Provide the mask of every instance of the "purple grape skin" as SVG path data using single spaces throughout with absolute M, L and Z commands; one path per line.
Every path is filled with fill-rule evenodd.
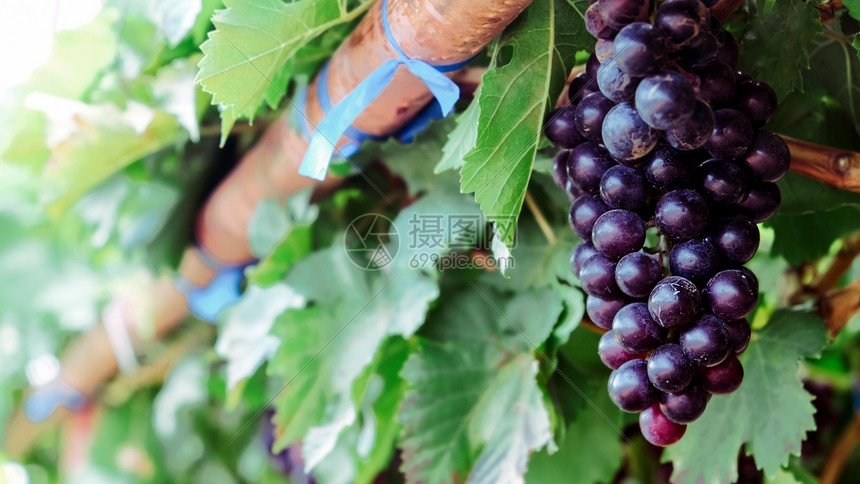
M 729 31 L 722 29 L 715 34 L 720 44 L 720 48 L 717 55 L 717 60 L 726 64 L 735 70 L 739 57 L 739 45 L 737 40 Z
M 587 60 L 586 64 L 586 68 L 585 72 L 589 79 L 596 79 L 597 74 L 601 66 L 601 64 L 596 55 L 592 53 Z
M 715 124 L 715 117 L 711 108 L 704 101 L 698 100 L 689 119 L 682 127 L 672 130 L 666 131 L 665 135 L 668 143 L 673 147 L 679 150 L 687 151 L 696 150 L 705 146 L 709 140 L 714 130 Z
M 598 344 L 598 354 L 602 362 L 609 368 L 615 370 L 625 363 L 632 360 L 645 358 L 643 353 L 633 353 L 629 352 L 619 345 L 612 330 L 602 334 Z
M 754 137 L 754 130 L 749 120 L 741 113 L 732 109 L 721 109 L 714 112 L 715 124 L 712 134 L 705 147 L 714 158 L 727 160 L 736 158 L 744 154 L 752 144 Z
M 564 188 L 566 191 L 570 200 L 573 201 L 586 193 L 579 186 L 574 183 L 572 179 L 568 178 Z
M 649 154 L 644 163 L 644 170 L 646 179 L 653 189 L 663 192 L 692 187 L 692 183 L 696 166 L 684 152 L 667 145 L 660 145 Z
M 682 438 L 686 431 L 687 426 L 670 421 L 662 412 L 659 405 L 654 405 L 640 413 L 639 420 L 639 425 L 641 433 L 646 440 L 653 445 L 661 447 L 665 447 L 676 443 Z
M 622 292 L 627 295 L 636 298 L 640 298 L 648 296 L 655 285 L 662 279 L 663 275 L 662 266 L 654 257 L 642 252 L 633 252 L 621 258 L 616 267 L 615 275 L 617 285 Z
M 666 56 L 665 38 L 662 32 L 649 23 L 645 22 L 635 22 L 626 26 L 619 31 L 614 40 L 615 60 L 623 71 L 632 77 L 642 77 L 659 71 L 663 64 Z
M 621 70 L 613 55 L 607 59 L 602 65 L 597 74 L 597 83 L 600 90 L 606 97 L 616 102 L 622 102 L 632 100 L 640 81 L 640 78 L 630 76 Z
M 632 413 L 639 412 L 647 408 L 657 401 L 658 393 L 649 382 L 646 369 L 647 365 L 643 359 L 634 359 L 623 364 L 610 375 L 608 382 L 608 392 L 613 403 L 624 411 Z
M 664 341 L 667 331 L 653 320 L 645 303 L 636 302 L 627 305 L 616 313 L 612 325 L 612 329 L 619 344 L 628 351 L 636 353 L 648 351 L 657 347 Z
M 552 175 L 555 184 L 560 188 L 565 189 L 569 178 L 568 171 L 569 158 L 570 152 L 567 150 L 561 150 L 556 156 L 553 162 Z
M 614 298 L 602 298 L 597 296 L 589 295 L 586 299 L 586 312 L 589 318 L 594 324 L 603 329 L 609 330 L 612 328 L 612 324 L 615 314 L 627 304 L 627 300 L 622 297 Z
M 648 188 L 647 183 L 642 173 L 636 169 L 620 165 L 616 165 L 605 172 L 600 183 L 600 195 L 606 205 L 613 208 L 637 211 L 646 205 L 648 197 Z
M 710 234 L 709 239 L 723 260 L 731 264 L 743 264 L 749 261 L 756 254 L 760 241 L 760 234 L 756 225 L 746 217 L 740 216 L 726 217 L 717 221 Z
M 702 291 L 705 308 L 714 315 L 724 320 L 736 320 L 746 317 L 755 307 L 758 296 L 754 283 L 748 276 L 739 270 L 730 269 L 716 273 Z
M 687 424 L 692 422 L 699 418 L 704 412 L 708 403 L 709 395 L 700 385 L 692 384 L 680 392 L 662 394 L 660 408 L 667 419 L 678 424 Z
M 644 78 L 636 89 L 635 102 L 639 114 L 646 123 L 655 129 L 668 130 L 679 128 L 692 116 L 696 101 L 696 94 L 693 87 L 687 79 L 679 73 L 670 71 L 666 71 Z
M 719 0 L 701 0 L 704 5 L 709 8 L 715 5 Z
M 716 36 L 704 30 L 697 35 L 689 40 L 685 44 L 677 54 L 677 59 L 680 64 L 685 67 L 693 67 L 706 64 L 716 58 L 718 54 L 720 46 Z
M 748 177 L 738 165 L 730 161 L 712 159 L 705 162 L 698 169 L 699 184 L 701 193 L 711 201 L 720 204 L 732 204 L 740 202 L 747 195 L 749 187 Z
M 751 338 L 751 328 L 749 322 L 744 318 L 728 322 L 725 327 L 729 340 L 729 345 L 732 352 L 739 355 L 745 351 Z
M 702 366 L 709 367 L 721 363 L 730 354 L 731 349 L 728 332 L 724 321 L 710 314 L 704 314 L 695 323 L 681 333 L 679 341 L 682 348 L 693 361 Z
M 652 4 L 651 0 L 600 0 L 598 4 L 600 8 L 600 12 L 607 24 L 613 28 L 620 29 L 632 22 L 646 20 L 650 14 Z
M 738 389 L 742 383 L 744 374 L 743 367 L 735 355 L 731 355 L 720 364 L 706 369 L 701 374 L 701 379 L 703 387 L 706 391 L 712 394 L 728 394 L 732 393 Z
M 602 124 L 606 114 L 616 105 L 613 101 L 607 98 L 602 93 L 596 92 L 583 98 L 576 108 L 575 115 L 575 124 L 580 133 L 589 140 L 599 144 L 602 140 Z
M 568 88 L 568 97 L 570 104 L 575 107 L 584 97 L 592 93 L 597 92 L 598 87 L 595 79 L 589 78 L 585 72 L 581 72 L 570 81 Z
M 703 231 L 707 225 L 709 212 L 707 203 L 704 198 L 693 190 L 684 189 L 672 191 L 664 195 L 657 203 L 655 221 L 661 233 L 672 239 L 679 240 L 693 238 Z
M 767 130 L 759 129 L 749 150 L 743 158 L 743 163 L 756 179 L 765 182 L 775 182 L 781 179 L 789 170 L 791 157 L 790 151 L 785 141 L 777 134 Z
M 571 254 L 570 263 L 573 274 L 578 277 L 584 263 L 592 256 L 598 253 L 591 243 L 583 241 L 579 243 Z
M 614 42 L 610 40 L 599 39 L 595 44 L 595 48 L 594 52 L 598 60 L 603 64 L 614 54 Z M 600 74 L 600 69 L 598 72 L 598 79 Z
M 662 345 L 652 352 L 647 361 L 647 367 L 649 379 L 654 387 L 661 391 L 670 393 L 680 391 L 689 385 L 693 378 L 695 370 L 695 364 L 680 345 L 671 343 Z
M 670 276 L 660 281 L 654 288 L 649 296 L 647 305 L 650 316 L 661 326 L 670 329 L 681 327 L 693 321 L 698 314 L 701 298 L 698 288 L 690 281 L 678 276 Z
M 572 149 L 587 140 L 576 128 L 574 119 L 575 115 L 575 108 L 572 106 L 565 106 L 555 110 L 550 115 L 549 120 L 544 130 L 544 133 L 551 143 L 560 148 Z
M 736 205 L 736 207 L 739 213 L 749 218 L 755 223 L 760 223 L 768 219 L 775 214 L 779 207 L 781 202 L 781 193 L 779 187 L 774 183 L 756 183 L 751 186 L 745 199 Z
M 659 140 L 660 132 L 651 127 L 641 118 L 636 109 L 630 102 L 624 102 L 613 107 L 605 117 L 602 129 L 604 145 L 614 159 L 626 164 L 647 155 L 656 145 Z
M 753 272 L 747 267 L 742 266 L 735 269 L 741 272 L 749 281 L 755 293 L 759 293 L 759 283 L 757 278 Z
M 569 157 L 568 172 L 572 180 L 583 190 L 589 193 L 596 194 L 599 192 L 600 181 L 604 173 L 611 167 L 615 165 L 615 163 L 606 149 L 590 142 L 584 142 L 572 150 Z
M 727 64 L 720 61 L 713 61 L 705 65 L 693 68 L 691 72 L 698 81 L 694 86 L 696 95 L 711 106 L 722 106 L 731 102 L 734 97 L 737 82 L 735 70 Z
M 611 299 L 622 295 L 615 281 L 614 273 L 616 262 L 600 254 L 596 254 L 585 261 L 579 273 L 579 277 L 583 290 L 589 295 L 594 295 L 602 298 Z
M 669 41 L 677 46 L 683 45 L 687 41 L 699 34 L 709 19 L 709 13 L 706 7 L 698 0 L 676 0 L 669 2 L 665 2 L 658 7 L 654 21 L 654 25 L 664 32 Z
M 709 241 L 697 239 L 692 239 L 676 244 L 671 250 L 669 256 L 669 263 L 670 271 L 673 275 L 685 278 L 700 287 L 706 284 L 709 279 L 718 271 L 720 264 L 719 254 Z
M 580 197 L 575 200 L 571 207 L 569 215 L 569 222 L 574 232 L 581 238 L 586 240 L 590 239 L 592 233 L 592 229 L 597 219 L 610 208 L 597 196 L 587 194 Z
M 587 31 L 593 36 L 599 39 L 613 39 L 618 31 L 607 24 L 599 10 L 599 5 L 595 3 L 588 8 L 585 13 L 585 26 Z
M 767 84 L 761 81 L 755 80 L 750 78 L 739 82 L 735 95 L 733 106 L 740 112 L 746 116 L 755 127 L 760 127 L 766 124 L 770 121 L 777 108 L 778 104 L 776 95 L 772 88 Z
M 592 243 L 599 253 L 616 260 L 627 254 L 640 250 L 645 243 L 645 227 L 640 217 L 634 213 L 626 210 L 614 209 L 606 212 L 595 221 L 592 231 Z

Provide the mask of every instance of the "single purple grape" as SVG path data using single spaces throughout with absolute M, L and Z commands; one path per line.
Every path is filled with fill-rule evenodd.
M 602 65 L 597 74 L 597 83 L 600 90 L 608 99 L 617 102 L 629 101 L 634 97 L 640 78 L 630 76 L 623 71 L 615 60 L 614 55 L 607 59 Z
M 739 82 L 735 95 L 734 102 L 734 108 L 746 116 L 755 127 L 761 127 L 769 122 L 776 110 L 778 105 L 777 96 L 771 87 L 767 84 L 761 81 L 755 80 L 750 78 Z
M 655 222 L 661 233 L 672 239 L 681 240 L 695 237 L 707 227 L 709 213 L 707 203 L 704 198 L 693 190 L 684 189 L 671 191 L 663 196 L 657 204 Z
M 701 372 L 701 377 L 703 388 L 708 392 L 712 394 L 728 394 L 732 393 L 738 389 L 742 383 L 744 374 L 743 367 L 735 355 L 730 355 L 721 364 L 711 367 L 706 368 Z
M 641 412 L 639 419 L 639 424 L 643 437 L 650 443 L 656 446 L 665 447 L 676 443 L 684 436 L 687 426 L 670 421 L 662 412 L 659 405 L 654 405 Z
M 670 276 L 658 282 L 649 296 L 647 307 L 652 318 L 661 326 L 665 328 L 677 328 L 686 325 L 694 320 L 698 314 L 701 298 L 699 291 L 695 284 L 688 280 L 677 276 Z
M 576 108 L 575 115 L 575 124 L 580 133 L 592 142 L 599 143 L 602 141 L 602 126 L 605 116 L 615 105 L 613 101 L 607 98 L 601 93 L 595 92 L 583 98 Z
M 789 170 L 791 157 L 790 151 L 784 140 L 777 134 L 767 130 L 760 129 L 756 133 L 753 143 L 743 159 L 744 164 L 757 180 L 768 182 L 775 182 L 781 179 Z
M 602 362 L 609 368 L 614 370 L 617 369 L 625 363 L 632 360 L 638 359 L 642 359 L 646 356 L 642 353 L 633 353 L 629 352 L 619 345 L 612 331 L 607 331 L 600 339 L 598 346 L 598 354 Z
M 627 164 L 648 154 L 656 145 L 659 140 L 660 132 L 647 124 L 640 116 L 633 104 L 625 102 L 614 106 L 606 116 L 602 127 L 603 141 L 605 146 L 614 159 L 625 162 Z
M 756 254 L 760 241 L 760 234 L 756 225 L 746 217 L 740 216 L 722 218 L 716 222 L 710 234 L 709 239 L 723 259 L 731 264 L 743 264 L 749 261 Z
M 644 176 L 639 170 L 621 165 L 616 165 L 605 172 L 600 182 L 600 195 L 606 205 L 612 208 L 619 208 L 636 212 L 646 205 L 648 197 L 648 187 Z
M 654 257 L 642 252 L 633 252 L 621 258 L 616 267 L 615 275 L 618 286 L 622 292 L 629 296 L 636 298 L 647 297 L 655 286 L 663 277 L 663 272 L 661 264 Z
M 682 390 L 692 381 L 696 366 L 680 345 L 676 344 L 664 344 L 652 352 L 647 361 L 647 367 L 649 379 L 654 387 L 663 392 L 677 392 Z
M 596 79 L 597 73 L 601 66 L 601 64 L 594 53 L 592 53 L 587 60 L 586 65 L 586 69 L 585 71 L 588 78 L 593 80 Z
M 598 87 L 595 79 L 589 78 L 585 72 L 581 72 L 571 80 L 568 89 L 568 97 L 572 106 L 576 107 L 583 98 L 592 93 L 597 92 Z
M 658 7 L 654 21 L 655 26 L 664 32 L 669 42 L 677 46 L 682 46 L 689 40 L 699 34 L 702 29 L 706 27 L 709 16 L 707 8 L 698 0 L 676 0 L 669 2 L 665 2 Z
M 682 74 L 671 71 L 666 71 L 644 78 L 636 89 L 635 102 L 638 111 L 643 120 L 654 129 L 669 130 L 682 127 L 691 117 L 696 103 L 696 94 L 691 84 Z
M 682 332 L 680 336 L 680 345 L 691 359 L 699 365 L 708 367 L 721 363 L 730 353 L 732 348 L 729 343 L 729 336 L 724 321 L 710 314 L 704 314 L 693 324 Z
M 735 269 L 741 272 L 749 281 L 755 293 L 759 293 L 759 283 L 757 278 L 753 272 L 747 267 L 742 266 L 740 267 L 736 267 Z
M 749 218 L 755 223 L 760 223 L 768 219 L 775 214 L 779 207 L 781 202 L 781 193 L 779 187 L 774 183 L 756 183 L 751 185 L 746 198 L 735 206 L 739 213 Z
M 669 256 L 669 267 L 672 274 L 689 280 L 700 287 L 706 284 L 718 270 L 720 266 L 720 259 L 717 251 L 709 241 L 697 239 L 692 239 L 676 244 L 671 250 Z
M 640 250 L 645 243 L 645 227 L 640 217 L 634 213 L 626 210 L 614 209 L 606 212 L 595 221 L 592 231 L 592 243 L 599 252 L 607 257 L 617 260 L 627 254 Z
M 726 329 L 729 339 L 729 345 L 732 352 L 739 355 L 745 351 L 751 338 L 751 328 L 749 322 L 744 318 L 726 323 Z
M 569 215 L 569 222 L 574 232 L 581 238 L 585 240 L 590 240 L 592 233 L 592 229 L 597 219 L 610 208 L 597 196 L 587 194 L 580 197 L 574 201 L 571 207 Z
M 646 304 L 637 302 L 629 304 L 617 312 L 613 320 L 612 329 L 619 344 L 628 351 L 635 353 L 646 352 L 659 346 L 665 340 L 667 330 L 656 323 L 649 313 Z
M 727 160 L 736 158 L 744 154 L 752 144 L 754 137 L 754 130 L 748 119 L 741 113 L 732 109 L 721 109 L 714 112 L 715 124 L 711 137 L 705 146 L 708 151 L 714 158 Z
M 613 39 L 618 31 L 607 24 L 599 10 L 599 5 L 596 3 L 590 6 L 586 11 L 584 16 L 586 29 L 591 35 L 599 39 Z
M 713 61 L 705 65 L 693 68 L 690 73 L 699 81 L 695 84 L 695 94 L 700 98 L 711 106 L 723 106 L 731 102 L 734 97 L 736 85 L 736 74 L 734 69 L 729 65 L 720 61 Z
M 559 188 L 565 189 L 569 179 L 568 168 L 570 152 L 567 150 L 561 150 L 556 156 L 553 162 L 552 176 L 555 183 Z
M 573 148 L 587 140 L 576 128 L 574 119 L 575 115 L 575 108 L 572 106 L 566 106 L 555 110 L 551 113 L 544 132 L 549 141 L 558 147 L 569 149 Z
M 594 52 L 597 58 L 602 64 L 606 64 L 606 62 L 614 53 L 614 41 L 610 40 L 599 39 L 595 44 L 595 48 Z M 600 69 L 598 72 L 598 80 L 600 75 Z
M 589 193 L 596 194 L 599 192 L 600 181 L 604 173 L 611 167 L 615 165 L 615 163 L 606 149 L 594 143 L 586 142 L 581 144 L 572 150 L 568 159 L 568 172 L 571 179 L 583 190 Z
M 627 25 L 637 21 L 647 20 L 650 15 L 653 2 L 650 0 L 600 0 L 598 3 L 601 15 L 609 26 L 616 29 L 621 29 Z
M 609 299 L 623 296 L 615 281 L 614 274 L 616 262 L 608 258 L 601 254 L 596 254 L 584 262 L 579 274 L 579 278 L 583 289 L 587 294 Z
M 572 253 L 570 260 L 570 263 L 573 274 L 578 277 L 583 264 L 592 256 L 598 253 L 590 242 L 583 241 L 578 244 Z
M 717 60 L 726 64 L 733 69 L 735 69 L 737 65 L 739 56 L 739 43 L 731 33 L 723 29 L 721 29 L 715 34 L 720 44 L 719 50 L 717 54 Z
M 665 393 L 661 395 L 661 403 L 660 408 L 667 419 L 678 424 L 687 424 L 692 422 L 699 418 L 705 411 L 710 395 L 700 385 L 692 384 L 680 392 L 674 393 Z
M 647 374 L 647 363 L 641 359 L 634 359 L 623 364 L 610 375 L 608 382 L 608 392 L 611 399 L 621 410 L 632 413 L 639 412 L 647 408 L 657 401 L 658 393 L 649 382 Z
M 737 164 L 731 161 L 713 159 L 705 162 L 698 169 L 698 176 L 700 192 L 709 200 L 718 204 L 733 204 L 738 203 L 746 197 L 749 187 L 749 181 L 747 176 Z
M 687 41 L 676 55 L 677 60 L 683 67 L 690 68 L 697 66 L 707 64 L 717 57 L 720 47 L 717 37 L 710 32 L 703 30 L 698 34 Z
M 633 77 L 642 77 L 659 71 L 666 59 L 666 40 L 663 32 L 646 22 L 634 22 L 621 29 L 616 36 L 614 41 L 615 61 L 624 72 Z
M 745 317 L 754 309 L 758 298 L 758 294 L 754 282 L 744 273 L 738 270 L 731 269 L 719 272 L 708 282 L 702 293 L 706 309 L 716 316 L 724 320 L 737 320 Z
M 600 328 L 610 330 L 612 327 L 613 320 L 618 311 L 627 304 L 627 300 L 622 297 L 614 298 L 602 298 L 592 295 L 588 295 L 586 299 L 586 313 L 591 321 Z
M 646 158 L 644 164 L 645 177 L 649 184 L 656 190 L 664 193 L 673 190 L 692 187 L 695 173 L 696 165 L 688 154 L 667 145 L 658 145 Z
M 687 151 L 696 150 L 705 146 L 709 140 L 714 130 L 715 124 L 715 117 L 713 111 L 705 102 L 698 100 L 691 116 L 684 125 L 673 130 L 666 131 L 665 135 L 668 143 L 673 147 L 679 150 Z

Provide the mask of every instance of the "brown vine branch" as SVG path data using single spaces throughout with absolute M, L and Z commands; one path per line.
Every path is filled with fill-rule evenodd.
M 717 18 L 720 22 L 724 22 L 739 8 L 747 1 L 745 0 L 721 0 L 713 6 L 710 10 L 713 16 Z
M 856 315 L 860 312 L 860 278 L 846 287 L 828 292 L 819 299 L 819 312 L 830 332 L 831 336 L 836 334 Z
M 823 294 L 832 290 L 848 271 L 856 258 L 860 255 L 860 234 L 844 239 L 843 246 L 837 254 L 826 271 L 820 275 L 813 285 L 814 291 L 818 294 Z
M 819 484 L 836 484 L 839 480 L 845 465 L 853 451 L 860 442 L 860 415 L 856 415 L 840 437 L 829 457 L 822 473 Z
M 856 192 L 860 192 L 860 153 L 828 147 L 783 136 L 791 150 L 792 160 L 792 171 L 823 182 L 837 188 Z
M 530 192 L 527 191 L 525 197 L 525 203 L 533 215 L 545 237 L 550 245 L 554 245 L 557 243 L 557 239 L 551 227 L 539 206 L 534 199 Z

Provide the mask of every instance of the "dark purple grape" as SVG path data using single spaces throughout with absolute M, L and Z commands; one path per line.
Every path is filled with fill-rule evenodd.
M 588 259 L 582 266 L 579 276 L 580 281 L 583 289 L 587 294 L 609 299 L 622 296 L 622 295 L 615 281 L 614 273 L 616 262 L 600 254 L 596 254 Z
M 680 345 L 676 344 L 664 344 L 652 352 L 647 361 L 647 367 L 649 379 L 654 387 L 661 391 L 670 393 L 683 390 L 693 379 L 696 366 Z
M 736 356 L 731 355 L 720 364 L 709 368 L 705 368 L 701 374 L 702 385 L 705 390 L 712 394 L 730 394 L 737 390 L 740 386 L 743 380 L 744 371 L 742 366 Z
M 583 264 L 592 256 L 598 253 L 590 242 L 583 241 L 577 245 L 572 254 L 570 259 L 570 263 L 573 274 L 578 277 Z
M 693 190 L 684 189 L 671 191 L 663 196 L 657 204 L 655 222 L 661 233 L 672 239 L 681 240 L 696 237 L 708 224 L 708 206 L 704 198 Z
M 699 34 L 706 25 L 709 18 L 709 13 L 706 7 L 698 0 L 676 0 L 669 2 L 665 2 L 658 7 L 654 21 L 654 25 L 664 32 L 669 42 L 677 46 L 682 46 L 689 40 Z
M 759 223 L 768 219 L 775 214 L 779 207 L 781 202 L 781 193 L 779 187 L 774 183 L 756 183 L 751 186 L 745 199 L 736 206 L 739 212 L 749 218 L 755 223 Z
M 590 294 L 586 299 L 586 312 L 590 320 L 599 327 L 607 330 L 611 329 L 613 320 L 618 311 L 628 303 L 623 297 L 615 298 L 601 298 Z
M 644 303 L 630 303 L 616 313 L 612 327 L 613 332 L 619 344 L 628 351 L 636 353 L 648 351 L 657 347 L 662 343 L 666 336 L 666 330 L 654 321 Z
M 703 286 L 718 271 L 720 263 L 719 254 L 709 241 L 697 239 L 693 239 L 676 244 L 671 250 L 669 256 L 669 265 L 672 275 L 679 276 L 689 280 L 698 286 Z
M 556 156 L 553 162 L 552 176 L 555 183 L 559 188 L 565 189 L 569 178 L 568 173 L 569 156 L 570 152 L 567 150 L 561 150 Z
M 698 364 L 706 367 L 715 365 L 720 363 L 728 356 L 732 349 L 729 342 L 729 336 L 724 321 L 710 314 L 704 314 L 695 323 L 681 333 L 680 338 L 680 345 L 691 359 Z
M 790 151 L 784 140 L 777 134 L 767 130 L 759 129 L 756 133 L 753 143 L 743 160 L 744 164 L 757 180 L 768 182 L 775 182 L 781 179 L 789 170 L 791 157 Z
M 589 78 L 585 72 L 581 72 L 571 80 L 568 89 L 568 97 L 572 106 L 577 106 L 581 99 L 590 94 L 597 91 L 598 87 L 596 82 L 593 78 Z
M 696 95 L 711 106 L 722 106 L 732 101 L 735 93 L 736 83 L 736 74 L 734 69 L 727 64 L 719 61 L 714 61 L 705 65 L 694 68 L 690 71 L 695 77 L 698 82 L 694 84 Z
M 701 0 L 704 5 L 709 8 L 715 5 L 719 0 Z
M 608 392 L 611 399 L 618 407 L 624 411 L 633 413 L 643 411 L 657 401 L 658 393 L 649 382 L 647 374 L 646 363 L 643 359 L 634 359 L 623 364 L 610 375 L 608 382 Z
M 615 163 L 606 149 L 590 142 L 586 142 L 581 144 L 572 150 L 568 159 L 568 173 L 571 179 L 583 190 L 589 193 L 597 194 L 599 191 L 600 181 L 604 173 L 611 167 L 615 165 Z
M 691 116 L 682 127 L 665 132 L 667 142 L 673 147 L 679 150 L 687 151 L 696 150 L 705 146 L 713 133 L 715 124 L 715 118 L 712 110 L 704 101 L 697 101 Z
M 639 425 L 643 436 L 647 441 L 653 445 L 663 447 L 677 443 L 684 436 L 686 429 L 686 425 L 679 424 L 671 421 L 665 416 L 658 405 L 654 405 L 641 412 L 639 419 Z
M 627 254 L 640 250 L 644 244 L 645 238 L 645 227 L 640 217 L 634 213 L 626 210 L 615 209 L 606 212 L 598 218 L 594 224 L 592 232 L 592 243 L 599 252 L 607 257 L 617 260 Z
M 621 258 L 616 267 L 615 275 L 618 286 L 622 292 L 629 296 L 636 298 L 640 298 L 648 296 L 653 288 L 663 277 L 662 265 L 654 257 L 642 252 L 633 252 Z
M 689 280 L 676 276 L 670 276 L 660 281 L 654 288 L 648 298 L 648 310 L 652 318 L 661 326 L 665 328 L 675 328 L 683 326 L 694 320 L 698 314 L 701 298 L 698 288 Z
M 758 296 L 755 284 L 746 274 L 738 270 L 731 269 L 719 272 L 710 280 L 702 292 L 706 309 L 723 320 L 736 320 L 746 317 L 755 307 Z
M 713 159 L 705 162 L 698 169 L 699 186 L 703 195 L 710 200 L 719 204 L 732 204 L 740 202 L 747 194 L 749 185 L 748 177 L 738 165 L 731 161 Z
M 666 393 L 661 395 L 661 403 L 660 408 L 667 419 L 678 424 L 687 424 L 696 420 L 703 414 L 708 402 L 709 394 L 700 385 L 692 384 L 680 392 L 674 393 Z
M 759 293 L 759 283 L 757 278 L 753 272 L 749 268 L 741 266 L 736 268 L 736 270 L 740 271 L 750 282 L 755 293 Z
M 666 40 L 662 32 L 649 23 L 645 22 L 634 22 L 621 29 L 616 36 L 614 41 L 615 61 L 624 72 L 633 77 L 642 77 L 659 71 L 666 59 Z
M 592 53 L 587 60 L 586 65 L 586 69 L 585 71 L 588 78 L 593 80 L 596 79 L 597 74 L 601 66 L 601 64 L 594 53 Z
M 659 140 L 660 132 L 651 127 L 641 118 L 633 104 L 625 102 L 619 104 L 612 108 L 606 116 L 602 127 L 603 139 L 604 144 L 613 158 L 627 164 L 648 154 L 656 145 Z
M 714 112 L 715 123 L 713 131 L 709 140 L 705 146 L 709 153 L 715 158 L 728 160 L 736 158 L 744 154 L 751 145 L 754 138 L 754 130 L 748 119 L 741 113 L 732 109 L 721 109 Z
M 739 45 L 737 39 L 729 32 L 723 29 L 721 29 L 715 34 L 720 44 L 719 50 L 717 54 L 717 60 L 726 64 L 733 69 L 736 68 L 739 56 Z
M 660 145 L 651 152 L 645 159 L 644 168 L 646 180 L 656 190 L 663 192 L 684 188 L 692 187 L 696 165 L 687 154 L 668 145 Z
M 570 210 L 569 217 L 570 224 L 574 232 L 582 239 L 587 240 L 591 239 L 592 229 L 598 217 L 610 209 L 598 196 L 586 194 L 575 200 Z
M 732 352 L 736 354 L 742 354 L 746 349 L 751 337 L 751 328 L 749 322 L 744 318 L 726 323 L 726 329 L 729 339 L 729 345 Z
M 617 369 L 626 362 L 636 359 L 642 359 L 645 355 L 641 353 L 633 353 L 629 352 L 619 345 L 612 331 L 607 331 L 600 339 L 598 346 L 598 354 L 602 362 L 611 369 Z
M 595 44 L 595 54 L 599 61 L 603 64 L 614 54 L 614 43 L 612 40 L 608 40 L 600 39 Z M 598 80 L 600 73 L 598 70 Z
M 682 75 L 676 72 L 666 71 L 644 78 L 636 89 L 635 102 L 638 111 L 643 120 L 652 127 L 661 130 L 669 130 L 679 128 L 692 116 L 696 101 L 696 95 L 690 82 Z
M 688 68 L 706 64 L 716 58 L 718 54 L 720 46 L 716 36 L 709 32 L 702 30 L 699 34 L 688 40 L 678 53 L 677 58 L 681 65 Z
M 631 100 L 634 96 L 641 78 L 630 76 L 620 69 L 620 67 L 613 56 L 607 59 L 602 65 L 597 75 L 597 83 L 600 90 L 606 97 L 616 102 L 622 102 Z
M 607 24 L 613 28 L 620 29 L 632 22 L 646 20 L 650 14 L 652 4 L 651 0 L 600 0 L 598 3 L 600 8 L 600 12 Z
M 602 143 L 602 124 L 606 115 L 615 105 L 613 101 L 607 98 L 602 93 L 596 92 L 583 98 L 576 108 L 575 117 L 575 124 L 580 133 L 591 141 L 597 143 Z
M 573 106 L 566 106 L 555 110 L 550 115 L 549 120 L 544 130 L 546 136 L 556 147 L 571 149 L 587 140 L 577 129 L 574 122 L 575 110 Z
M 568 195 L 568 198 L 572 201 L 580 197 L 581 196 L 586 194 L 578 185 L 574 183 L 572 179 L 568 179 L 564 187 Z
M 642 173 L 636 169 L 620 165 L 616 165 L 606 171 L 601 179 L 600 188 L 600 195 L 606 205 L 612 208 L 618 208 L 633 211 L 637 211 L 646 205 L 648 197 L 648 188 L 647 183 Z
M 716 223 L 710 234 L 709 239 L 723 259 L 731 264 L 743 264 L 749 261 L 755 254 L 758 248 L 760 240 L 760 234 L 758 228 L 748 218 L 740 216 L 722 218 Z
M 746 116 L 755 127 L 761 127 L 769 122 L 776 110 L 778 103 L 776 95 L 772 88 L 767 84 L 761 81 L 751 79 L 747 79 L 739 82 L 735 95 L 734 106 L 737 110 Z
M 609 26 L 603 18 L 599 10 L 599 6 L 596 2 L 587 9 L 584 16 L 586 29 L 591 35 L 599 39 L 613 39 L 618 31 L 615 29 Z

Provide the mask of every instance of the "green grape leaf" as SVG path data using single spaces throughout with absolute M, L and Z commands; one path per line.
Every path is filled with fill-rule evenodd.
M 836 209 L 848 205 L 860 207 L 860 194 L 837 189 L 807 177 L 794 173 L 788 173 L 779 183 L 782 200 L 778 215 L 793 215 L 817 213 Z
M 843 3 L 848 10 L 849 14 L 855 19 L 860 20 L 860 0 L 843 0 Z
M 529 290 L 507 298 L 487 287 L 472 286 L 445 296 L 445 302 L 431 316 L 418 352 L 409 358 L 402 374 L 411 386 L 399 416 L 404 425 L 401 446 L 403 450 L 403 469 L 408 481 L 429 484 L 458 482 L 503 484 L 521 482 L 529 453 L 551 442 L 550 425 L 541 390 L 535 380 L 538 367 L 533 355 L 535 347 L 548 337 L 561 312 L 560 299 L 550 290 Z
M 809 68 L 809 60 L 808 49 L 814 38 L 822 32 L 819 15 L 813 3 L 802 0 L 756 0 L 749 3 L 751 11 L 748 28 L 741 42 L 739 66 L 755 77 L 764 81 L 772 86 L 780 100 L 796 89 L 803 90 L 803 71 Z
M 852 206 L 844 206 L 834 210 L 798 215 L 776 215 L 765 223 L 773 228 L 775 236 L 771 254 L 782 256 L 791 266 L 798 267 L 807 262 L 812 262 L 829 253 L 830 248 L 837 239 L 860 229 L 860 207 Z
M 443 155 L 434 169 L 434 174 L 454 169 L 458 170 L 464 165 L 464 158 L 476 145 L 478 134 L 478 126 L 480 115 L 480 102 L 476 101 L 481 97 L 481 87 L 479 86 L 474 95 L 474 99 L 462 113 L 457 116 L 455 129 L 450 132 L 443 148 Z
M 252 2 L 237 0 L 225 0 L 226 9 L 217 11 L 211 20 L 217 29 L 209 33 L 209 39 L 200 46 L 204 56 L 199 65 L 197 80 L 205 91 L 213 95 L 212 102 L 230 111 L 233 118 L 244 117 L 252 119 L 259 106 L 263 103 L 270 84 L 285 63 L 296 55 L 299 49 L 331 28 L 358 18 L 372 3 L 365 1 L 357 3 L 347 0 L 301 0 L 289 3 L 278 0 L 263 0 Z
M 493 55 L 493 65 L 483 76 L 480 96 L 477 100 L 480 109 L 476 146 L 465 156 L 461 174 L 461 191 L 475 193 L 475 197 L 489 220 L 496 222 L 500 240 L 508 246 L 513 243 L 516 219 L 520 212 L 537 151 L 542 142 L 542 128 L 548 112 L 564 86 L 567 75 L 574 63 L 576 50 L 585 48 L 592 42 L 574 8 L 564 0 L 537 0 L 506 30 Z
M 798 455 L 807 432 L 815 429 L 813 398 L 804 389 L 798 374 L 798 359 L 817 356 L 827 341 L 826 332 L 821 320 L 810 313 L 791 310 L 778 310 L 764 328 L 755 334 L 748 348 L 741 358 L 745 372 L 744 381 L 739 390 L 730 395 L 714 397 L 709 403 L 705 414 L 697 421 L 689 425 L 685 436 L 679 443 L 667 448 L 663 458 L 671 461 L 674 466 L 672 481 L 676 483 L 713 483 L 734 482 L 737 478 L 737 455 L 741 445 L 746 444 L 758 467 L 771 477 L 775 476 L 781 467 L 787 464 L 791 455 Z

